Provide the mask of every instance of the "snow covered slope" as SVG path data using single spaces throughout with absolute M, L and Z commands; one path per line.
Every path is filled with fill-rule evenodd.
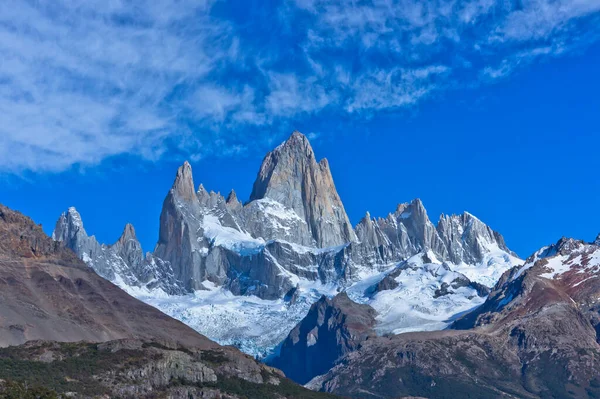
M 351 286 L 348 290 L 349 297 L 356 302 L 368 304 L 377 311 L 375 330 L 380 334 L 396 334 L 412 331 L 440 330 L 445 328 L 457 317 L 475 308 L 484 302 L 489 291 L 486 286 L 472 281 L 462 274 L 454 270 L 455 265 L 440 262 L 430 250 L 416 255 L 392 268 L 393 269 Z M 510 267 L 510 263 L 503 266 Z
M 431 222 L 420 199 L 402 204 L 385 218 L 372 218 L 368 213 L 354 229 L 350 226 L 326 160 L 317 162 L 307 138 L 296 131 L 287 141 L 266 156 L 259 171 L 250 202 L 242 205 L 233 190 L 226 198 L 199 185 L 196 191 L 191 166 L 187 162 L 178 169 L 175 180 L 165 199 L 160 217 L 159 239 L 154 251 L 144 256 L 132 226 L 126 227 L 122 238 L 113 245 L 100 244 L 85 232 L 80 215 L 73 207 L 59 218 L 53 238 L 72 249 L 100 275 L 116 283 L 133 295 L 181 320 L 219 343 L 236 345 L 251 354 L 262 355 L 274 349 L 321 295 L 332 296 L 344 290 L 356 301 L 369 304 L 378 311 L 377 330 L 382 333 L 443 328 L 456 315 L 480 304 L 486 295 L 484 286 L 491 287 L 503 272 L 521 262 L 507 247 L 502 236 L 469 213 L 441 217 L 436 226 Z

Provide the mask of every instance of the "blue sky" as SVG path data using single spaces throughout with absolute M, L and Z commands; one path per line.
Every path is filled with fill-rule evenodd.
M 234 187 L 241 198 L 247 198 L 263 155 L 297 129 L 311 137 L 318 157 L 328 157 L 340 195 L 354 224 L 368 211 L 384 217 L 398 203 L 421 197 L 434 222 L 441 213 L 472 212 L 504 235 L 510 247 L 524 256 L 564 235 L 591 240 L 600 231 L 598 166 L 600 93 L 600 0 L 472 1 L 394 0 L 348 1 L 318 0 L 274 1 L 59 1 L 42 4 L 23 0 L 0 3 L 0 201 L 28 214 L 50 231 L 59 214 L 72 204 L 81 211 L 87 230 L 105 242 L 115 242 L 126 222 L 133 222 L 146 250 L 151 250 L 157 238 L 159 210 L 179 164 L 188 158 L 193 164 L 196 183 L 223 193 Z

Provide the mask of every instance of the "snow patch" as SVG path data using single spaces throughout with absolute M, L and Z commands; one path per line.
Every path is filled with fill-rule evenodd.
M 220 246 L 242 255 L 250 255 L 260 252 L 264 247 L 266 243 L 262 238 L 254 238 L 249 234 L 230 227 L 222 226 L 219 220 L 215 215 L 204 215 L 202 226 L 204 230 L 204 236 L 210 241 L 213 246 Z

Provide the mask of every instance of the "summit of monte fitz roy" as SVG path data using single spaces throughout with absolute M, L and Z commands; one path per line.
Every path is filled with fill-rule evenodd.
M 354 301 L 372 306 L 378 313 L 376 327 L 381 334 L 418 330 L 444 329 L 452 317 L 480 305 L 503 272 L 522 262 L 507 248 L 501 235 L 470 214 L 442 216 L 436 224 L 432 224 L 420 199 L 400 204 L 387 217 L 374 219 L 367 213 L 357 226 L 352 226 L 334 184 L 327 159 L 318 161 L 306 136 L 295 131 L 287 140 L 265 156 L 254 183 L 250 199 L 243 204 L 233 191 L 226 197 L 195 184 L 190 164 L 186 162 L 176 171 L 175 180 L 164 201 L 160 219 L 159 239 L 153 252 L 144 254 L 131 225 L 126 226 L 120 239 L 113 245 L 101 244 L 85 231 L 82 218 L 73 207 L 60 216 L 52 237 L 71 249 L 101 276 L 219 342 L 237 345 L 250 354 L 262 356 L 269 355 L 322 295 L 330 297 L 344 290 Z M 382 290 L 382 284 L 394 289 Z
M 598 330 L 600 323 L 599 309 L 600 239 L 593 243 L 564 239 L 522 260 L 508 248 L 502 235 L 468 212 L 458 215 L 442 215 L 434 224 L 420 199 L 400 204 L 385 217 L 373 218 L 368 212 L 355 227 L 351 224 L 336 189 L 327 159 L 317 160 L 307 137 L 297 131 L 263 158 L 248 202 L 241 202 L 233 190 L 225 197 L 195 182 L 189 162 L 179 168 L 162 206 L 158 241 L 153 251 L 144 253 L 132 225 L 127 225 L 115 244 L 102 244 L 85 230 L 82 216 L 72 207 L 61 215 L 51 238 L 70 249 L 94 271 L 134 297 L 158 309 L 222 345 L 231 345 L 281 370 L 290 378 L 313 389 L 354 397 L 369 398 L 413 396 L 444 397 L 461 392 L 479 397 L 544 397 L 549 391 L 570 397 L 600 393 Z

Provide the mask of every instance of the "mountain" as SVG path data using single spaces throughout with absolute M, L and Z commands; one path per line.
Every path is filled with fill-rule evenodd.
M 354 303 L 344 291 L 331 299 L 324 296 L 312 305 L 306 317 L 292 330 L 287 338 L 282 343 L 279 354 L 270 364 L 283 370 L 288 377 L 300 383 L 306 383 L 315 376 L 323 374 L 331 368 L 340 357 L 359 348 L 363 342 L 376 336 L 374 329 L 376 313 L 373 308 L 367 305 Z
M 409 203 L 399 204 L 394 212 L 383 218 L 374 219 L 368 214 L 357 224 L 356 232 L 361 244 L 361 251 L 374 256 L 374 263 L 384 263 L 404 260 L 419 253 L 431 250 L 437 259 L 453 264 L 454 270 L 459 271 L 475 281 L 488 286 L 493 286 L 500 276 L 506 269 L 506 265 L 512 265 L 521 262 L 506 245 L 502 236 L 474 216 L 466 212 L 460 215 L 444 216 L 442 214 L 436 226 L 431 222 L 421 201 L 417 199 Z
M 61 246 L 43 233 L 42 229 L 28 218 L 0 205 L 0 295 L 2 299 L 0 306 L 0 346 L 15 345 L 31 340 L 77 341 L 84 340 L 95 342 L 127 338 L 156 339 L 180 342 L 186 346 L 213 347 L 217 346 L 188 327 L 125 293 L 119 288 L 95 273 L 71 251 Z
M 263 365 L 232 347 L 222 347 L 178 321 L 132 297 L 113 284 L 98 275 L 71 251 L 44 234 L 40 226 L 21 214 L 0 204 L 0 397 L 55 397 L 59 394 L 77 398 L 126 397 L 146 398 L 167 397 L 175 399 L 195 398 L 333 398 L 333 396 L 310 392 L 286 379 L 279 371 Z M 132 229 L 127 228 L 123 237 L 110 249 L 118 254 L 140 253 Z M 64 216 L 80 225 L 80 230 L 64 236 L 84 246 L 94 241 L 85 239 L 83 227 L 75 213 Z M 34 387 L 45 387 L 45 396 L 34 396 Z M 86 250 L 99 248 L 90 244 Z
M 259 169 L 249 201 L 243 204 L 233 190 L 227 197 L 195 185 L 191 164 L 186 162 L 178 169 L 173 184 L 164 201 L 160 217 L 159 239 L 153 252 L 140 257 L 141 250 L 131 227 L 127 227 L 121 240 L 112 245 L 99 244 L 83 230 L 81 219 L 74 209 L 67 211 L 57 223 L 54 238 L 73 250 L 95 270 L 130 293 L 223 344 L 234 345 L 253 355 L 267 356 L 308 313 L 311 305 L 324 295 L 330 298 L 345 290 L 354 301 L 372 306 L 378 314 L 375 329 L 379 334 L 445 328 L 456 315 L 481 304 L 486 297 L 476 284 L 492 287 L 504 271 L 521 262 L 507 247 L 502 236 L 468 213 L 442 217 L 436 226 L 431 222 L 422 202 L 418 199 L 402 204 L 385 218 L 373 218 L 368 214 L 352 229 L 334 183 L 328 161 L 318 161 L 307 138 L 296 131 L 287 140 L 268 154 Z M 394 289 L 382 290 L 380 284 L 395 284 Z M 400 306 L 390 307 L 390 301 L 396 301 Z M 430 281 L 427 287 L 417 281 Z
M 330 300 L 324 297 L 316 303 L 285 339 L 278 353 L 267 360 L 268 364 L 280 368 L 294 380 L 303 384 L 327 371 L 350 352 L 359 349 L 366 340 L 376 337 L 415 331 L 442 330 L 450 326 L 457 317 L 476 308 L 484 303 L 489 292 L 488 288 L 470 280 L 462 274 L 452 271 L 446 263 L 440 262 L 431 251 L 416 255 L 377 276 L 355 284 Z
M 396 397 L 414 395 L 436 398 L 456 397 L 591 398 L 600 395 L 600 346 L 598 342 L 599 310 L 596 299 L 600 293 L 600 247 L 598 242 L 591 243 L 570 239 L 561 239 L 558 243 L 544 248 L 529 257 L 524 265 L 516 267 L 504 273 L 482 306 L 458 319 L 450 330 L 402 334 L 366 340 L 360 348 L 338 360 L 331 370 L 309 382 L 312 388 L 360 398 Z
M 298 230 L 291 234 L 282 235 L 280 230 L 260 235 L 266 239 L 285 239 L 298 244 L 320 248 L 340 245 L 357 240 L 334 184 L 327 159 L 317 162 L 312 148 L 306 136 L 296 131 L 289 139 L 266 156 L 261 166 L 250 197 L 250 202 L 268 199 L 276 201 L 292 211 L 299 217 Z
M 59 217 L 52 238 L 72 250 L 99 275 L 120 286 L 137 287 L 143 287 L 147 289 L 160 289 L 172 295 L 182 294 L 186 292 L 182 285 L 175 277 L 170 264 L 148 253 L 144 256 L 141 245 L 137 239 L 134 227 L 130 224 L 126 225 L 122 234 L 118 241 L 112 245 L 99 244 L 94 236 L 87 236 L 81 216 L 73 206 Z

